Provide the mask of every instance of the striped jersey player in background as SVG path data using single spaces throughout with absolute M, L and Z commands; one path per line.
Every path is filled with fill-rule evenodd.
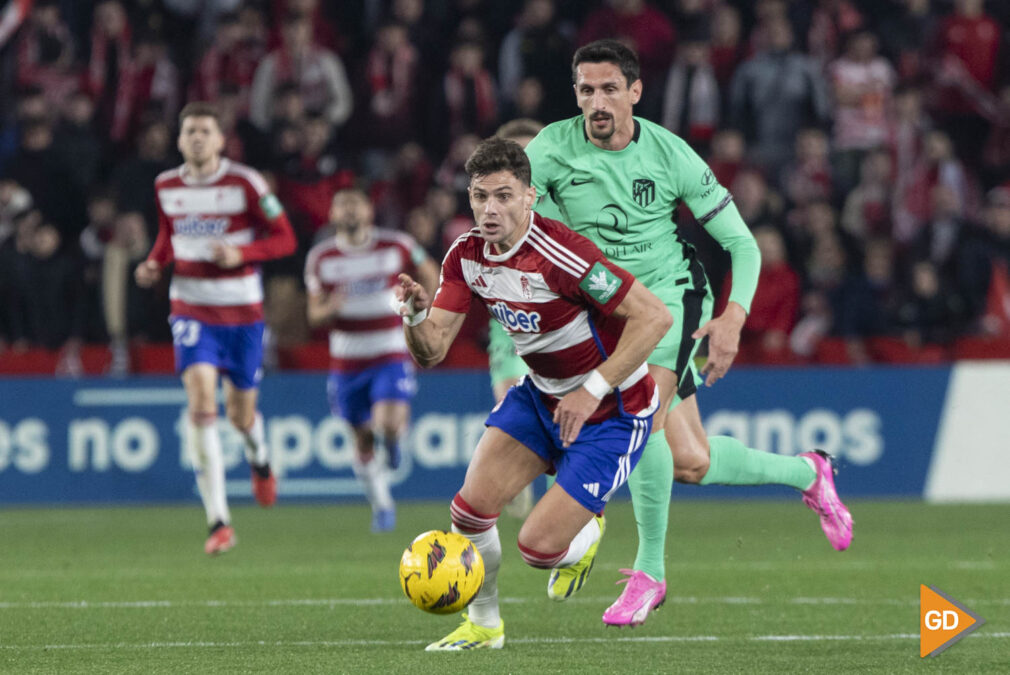
M 458 629 L 427 647 L 428 651 L 456 651 L 504 646 L 504 621 L 500 618 L 496 578 L 501 561 L 501 545 L 496 524 L 501 509 L 537 476 L 554 467 L 558 478 L 533 509 L 519 531 L 518 546 L 527 565 L 551 570 L 547 595 L 560 601 L 585 584 L 605 528 L 602 513 L 609 498 L 627 479 L 642 452 L 660 398 L 644 361 L 673 321 L 663 303 L 630 274 L 607 260 L 592 242 L 561 224 L 531 212 L 536 190 L 530 186 L 530 164 L 520 144 L 495 137 L 480 144 L 464 165 L 470 177 L 469 196 L 477 227 L 457 238 L 443 261 L 439 288 L 433 299 L 410 277 L 402 274 L 397 292 L 410 354 L 426 368 L 441 362 L 461 327 L 474 295 L 507 330 L 531 372 L 491 411 L 461 487 L 450 507 L 453 530 L 465 534 L 480 552 L 485 564 L 485 580 Z
M 175 264 L 170 287 L 171 323 L 177 372 L 181 373 L 188 399 L 187 431 L 188 445 L 210 530 L 204 551 L 211 556 L 229 550 L 237 543 L 227 502 L 223 453 L 217 426 L 217 382 L 222 372 L 227 417 L 243 437 L 246 458 L 250 462 L 253 494 L 262 507 L 276 502 L 276 480 L 271 473 L 262 417 L 257 411 L 258 385 L 262 375 L 263 291 L 259 263 L 291 255 L 297 242 L 281 205 L 259 172 L 221 156 L 224 140 L 217 111 L 210 103 L 192 102 L 181 110 L 178 146 L 185 163 L 158 176 L 155 183 L 160 230 L 149 256 L 134 270 L 137 283 L 144 288 L 155 284 L 168 264 Z
M 368 196 L 357 187 L 337 191 L 331 203 L 330 222 L 336 233 L 315 245 L 306 258 L 305 281 L 308 294 L 308 318 L 311 326 L 329 326 L 331 370 L 327 385 L 331 413 L 346 419 L 355 431 L 356 452 L 352 467 L 366 493 L 373 510 L 372 531 L 391 531 L 395 524 L 395 509 L 388 485 L 387 467 L 375 457 L 384 455 L 389 469 L 396 469 L 401 459 L 400 442 L 409 421 L 410 401 L 417 388 L 399 317 L 389 303 L 400 272 L 414 274 L 427 289 L 433 290 L 438 284 L 438 267 L 421 246 L 404 233 L 374 227 L 374 210 Z

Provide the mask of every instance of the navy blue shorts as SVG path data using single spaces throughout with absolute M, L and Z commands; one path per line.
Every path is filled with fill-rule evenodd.
M 503 400 L 489 415 L 484 424 L 500 429 L 555 467 L 557 473 L 556 482 L 575 500 L 593 513 L 601 513 L 612 494 L 625 483 L 638 461 L 651 431 L 652 416 L 638 417 L 624 413 L 596 424 L 588 424 L 583 426 L 576 441 L 567 448 L 563 447 L 559 434 L 559 428 L 541 399 L 541 394 L 528 377 L 512 387 Z
M 381 401 L 409 401 L 416 392 L 417 388 L 413 363 L 405 359 L 382 364 L 358 371 L 340 372 L 331 372 L 327 382 L 327 395 L 332 414 L 346 420 L 353 426 L 359 426 L 371 418 L 371 409 L 374 403 Z
M 194 319 L 183 317 L 171 317 L 170 321 L 175 355 L 176 372 L 180 374 L 191 365 L 198 363 L 206 363 L 214 366 L 226 374 L 235 388 L 245 390 L 257 387 L 262 377 L 263 337 L 264 325 L 262 321 L 250 324 L 230 325 L 207 324 Z

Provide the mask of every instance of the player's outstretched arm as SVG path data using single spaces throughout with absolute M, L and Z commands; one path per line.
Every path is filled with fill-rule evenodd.
M 415 281 L 408 274 L 400 273 L 399 284 L 394 290 L 399 313 L 404 319 L 404 330 L 408 349 L 415 360 L 421 367 L 433 367 L 444 359 L 449 347 L 457 335 L 466 315 L 431 306 L 431 299 L 422 285 Z
M 615 387 L 628 378 L 646 359 L 673 324 L 672 316 L 662 301 L 636 280 L 627 294 L 615 309 L 612 315 L 626 320 L 626 325 L 612 354 L 597 368 L 584 385 L 564 396 L 555 410 L 554 422 L 560 425 L 560 435 L 565 448 L 575 441 L 583 424 L 596 409 L 602 397 L 591 390 L 601 378 L 609 388 Z

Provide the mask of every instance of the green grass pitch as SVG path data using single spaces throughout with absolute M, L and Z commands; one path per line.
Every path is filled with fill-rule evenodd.
M 450 654 L 424 653 L 423 646 L 454 628 L 459 618 L 424 615 L 401 596 L 396 567 L 403 548 L 422 530 L 448 526 L 448 504 L 402 503 L 395 533 L 370 535 L 367 507 L 354 505 L 281 505 L 268 511 L 245 505 L 233 511 L 240 544 L 229 554 L 211 560 L 202 553 L 204 533 L 200 506 L 87 509 L 7 509 L 0 512 L 0 671 L 7 673 L 615 673 L 739 673 L 936 672 L 987 673 L 1010 672 L 1010 506 L 928 506 L 918 502 L 852 502 L 856 536 L 849 552 L 834 553 L 821 534 L 815 516 L 796 501 L 673 502 L 667 554 L 668 602 L 640 628 L 604 628 L 599 616 L 617 594 L 618 568 L 631 566 L 636 540 L 630 503 L 620 501 L 609 506 L 607 534 L 588 585 L 566 604 L 546 599 L 546 573 L 525 567 L 514 545 L 519 522 L 503 515 L 500 524 L 505 558 L 498 581 L 507 636 L 504 650 Z M 984 626 L 936 658 L 918 658 L 918 584 L 933 584 L 987 619 Z

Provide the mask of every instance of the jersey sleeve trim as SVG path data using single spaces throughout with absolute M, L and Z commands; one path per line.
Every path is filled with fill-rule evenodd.
M 704 226 L 714 218 L 732 202 L 732 195 L 728 193 L 717 206 L 705 214 L 696 218 L 699 225 Z

